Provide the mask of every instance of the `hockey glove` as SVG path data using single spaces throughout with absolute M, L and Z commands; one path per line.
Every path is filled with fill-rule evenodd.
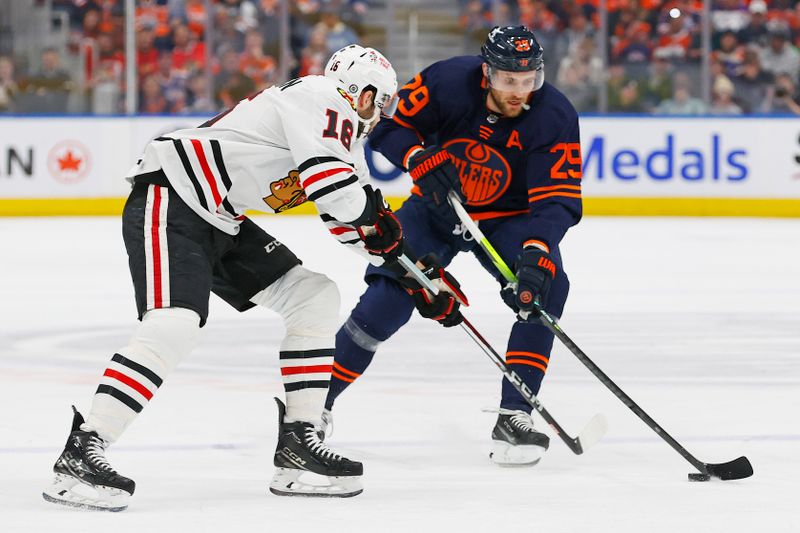
M 433 283 L 439 291 L 437 295 L 433 295 L 416 280 L 408 276 L 400 278 L 400 282 L 408 293 L 413 299 L 416 308 L 423 317 L 437 321 L 445 327 L 452 327 L 461 323 L 463 318 L 460 312 L 460 305 L 469 306 L 466 295 L 461 291 L 459 282 L 442 268 L 433 254 L 428 254 L 417 261 L 423 265 L 422 271 Z
M 448 226 L 454 226 L 458 221 L 458 217 L 450 205 L 447 197 L 450 190 L 454 190 L 463 204 L 466 200 L 461 185 L 457 170 L 446 150 L 433 146 L 413 155 L 409 165 L 409 172 L 414 182 L 419 188 L 429 208 L 433 209 Z
M 517 312 L 530 312 L 535 309 L 534 302 L 538 302 L 539 307 L 544 307 L 547 303 L 551 284 L 556 275 L 556 265 L 550 258 L 549 253 L 534 245 L 530 245 L 524 248 L 517 260 L 517 285 L 515 289 L 510 285 L 506 285 L 501 291 L 501 296 L 507 305 Z
M 366 251 L 372 255 L 380 256 L 388 263 L 396 260 L 403 252 L 403 232 L 400 222 L 384 201 L 380 190 L 374 190 L 368 185 L 364 189 L 367 196 L 367 209 L 369 213 L 363 223 L 355 228 L 364 244 Z

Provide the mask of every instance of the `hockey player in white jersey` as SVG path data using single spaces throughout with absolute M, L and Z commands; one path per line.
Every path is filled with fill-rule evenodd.
M 336 285 L 324 275 L 307 270 L 289 249 L 243 215 L 246 209 L 281 212 L 311 199 L 337 240 L 362 251 L 377 265 L 394 260 L 403 251 L 402 228 L 377 191 L 365 183 L 368 173 L 361 143 L 383 114 L 390 114 L 397 87 L 395 73 L 387 59 L 376 50 L 352 45 L 336 52 L 326 66 L 325 75 L 299 78 L 261 92 L 197 128 L 179 130 L 152 141 L 127 177 L 133 187 L 123 213 L 123 231 L 141 324 L 127 345 L 115 353 L 101 378 L 86 420 L 76 411 L 66 447 L 54 466 L 55 482 L 42 494 L 47 501 L 86 508 L 116 511 L 124 509 L 136 486 L 133 481 L 116 473 L 105 458 L 105 447 L 116 441 L 153 396 L 172 369 L 191 351 L 208 316 L 208 298 L 212 291 L 241 312 L 258 305 L 280 313 L 287 329 L 278 354 L 287 402 L 279 403 L 279 434 L 274 461 L 276 472 L 269 489 L 278 495 L 351 496 L 361 493 L 362 464 L 345 458 L 328 448 L 316 433 L 330 379 L 339 309 L 339 296 Z M 323 483 L 310 483 L 306 477 L 315 477 Z

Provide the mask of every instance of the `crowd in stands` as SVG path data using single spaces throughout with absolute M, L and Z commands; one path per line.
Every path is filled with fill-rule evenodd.
M 533 29 L 545 50 L 546 77 L 567 95 L 580 111 L 597 111 L 603 83 L 607 99 L 607 111 L 623 113 L 705 114 L 780 113 L 800 114 L 800 51 L 800 0 L 711 0 L 711 36 L 710 79 L 703 80 L 702 16 L 704 3 L 699 0 L 606 0 L 608 36 L 599 37 L 600 19 L 597 0 L 462 0 L 461 26 L 474 41 L 481 41 L 492 26 L 522 22 Z M 701 99 L 703 81 L 711 87 L 711 103 Z M 602 57 L 602 46 L 606 48 L 608 68 Z
M 711 0 L 711 69 L 703 70 L 702 21 L 703 4 L 701 0 L 606 0 L 608 36 L 599 36 L 598 0 L 452 0 L 461 4 L 460 24 L 468 40 L 467 49 L 475 52 L 493 25 L 524 24 L 533 29 L 545 50 L 546 77 L 568 96 L 579 111 L 598 111 L 602 99 L 608 112 L 630 113 L 700 114 L 785 113 L 800 114 L 800 0 Z M 331 52 L 363 38 L 363 19 L 369 0 L 293 0 L 289 2 L 289 42 L 291 51 L 288 71 L 280 69 L 280 0 L 211 0 L 208 14 L 205 0 L 137 0 L 134 25 L 139 114 L 212 113 L 230 106 L 246 96 L 278 82 L 282 76 L 320 74 Z M 123 113 L 126 69 L 124 0 L 50 0 L 53 8 L 67 14 L 70 38 L 66 50 L 44 48 L 36 69 L 26 69 L 15 57 L 0 54 L 0 112 L 64 112 L 69 95 L 80 93 L 86 113 Z M 78 71 L 62 67 L 65 58 L 80 66 Z M 711 87 L 711 101 L 703 101 L 702 86 Z M 213 20 L 210 38 L 207 20 Z M 35 106 L 24 104 L 35 97 Z
M 211 0 L 208 13 L 205 0 L 137 0 L 134 20 L 139 114 L 211 113 L 230 106 L 244 97 L 279 82 L 280 0 Z M 60 52 L 82 67 L 71 75 L 57 66 L 59 52 L 47 49 L 41 56 L 42 71 L 16 76 L 14 58 L 0 55 L 0 111 L 30 111 L 17 103 L 31 92 L 44 91 L 57 96 L 62 105 L 44 109 L 37 100 L 36 110 L 40 112 L 62 112 L 66 110 L 66 95 L 77 88 L 81 88 L 86 104 L 86 111 L 98 113 L 124 113 L 124 93 L 126 89 L 125 26 L 124 0 L 52 0 L 53 9 L 65 12 L 68 16 L 70 37 L 67 49 Z M 360 42 L 359 33 L 367 6 L 364 0 L 297 0 L 288 2 L 291 56 L 288 76 L 321 74 L 330 53 L 347 44 Z M 207 36 L 208 19 L 213 20 L 211 38 Z

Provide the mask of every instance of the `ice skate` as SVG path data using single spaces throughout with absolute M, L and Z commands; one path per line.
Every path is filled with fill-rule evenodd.
M 54 465 L 55 478 L 52 485 L 43 491 L 43 498 L 49 502 L 86 509 L 116 512 L 127 508 L 129 497 L 134 493 L 135 487 L 134 481 L 119 475 L 114 471 L 105 458 L 106 443 L 94 432 L 87 432 L 79 429 L 84 420 L 80 413 L 73 407 L 74 415 L 71 432 L 63 452 Z
M 549 446 L 549 436 L 535 430 L 531 416 L 523 411 L 514 411 L 500 408 L 498 418 L 492 433 L 493 446 L 490 457 L 494 463 L 504 466 L 531 466 L 537 464 Z
M 319 429 L 307 422 L 284 422 L 285 405 L 276 398 L 279 411 L 279 435 L 274 460 L 276 471 L 270 486 L 270 491 L 276 495 L 287 496 L 330 497 L 351 497 L 362 493 L 361 479 L 363 468 L 362 464 L 345 458 L 330 450 L 321 439 L 318 433 Z

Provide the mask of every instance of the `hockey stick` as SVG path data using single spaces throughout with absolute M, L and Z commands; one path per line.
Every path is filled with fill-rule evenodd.
M 544 419 L 574 454 L 579 455 L 602 438 L 607 429 L 606 418 L 599 414 L 594 416 L 577 437 L 572 437 L 567 434 L 516 372 L 508 367 L 503 359 L 469 321 L 464 316 L 461 326 L 470 337 L 495 364 L 508 380 L 533 408 L 537 410 Z M 401 255 L 398 260 L 405 270 L 430 292 L 435 295 L 438 291 L 429 278 L 405 255 Z
M 632 411 L 686 460 L 700 472 L 687 474 L 690 481 L 707 481 L 712 477 L 724 480 L 732 480 L 746 478 L 753 474 L 752 465 L 744 455 L 727 463 L 706 463 L 698 460 L 670 435 L 600 369 L 565 333 L 555 319 L 535 302 L 535 310 L 541 323 L 551 331 L 600 381 L 605 386 Z M 448 197 L 463 225 L 478 242 L 507 281 L 516 284 L 516 277 L 483 234 L 476 223 L 470 218 L 455 194 L 451 191 Z

